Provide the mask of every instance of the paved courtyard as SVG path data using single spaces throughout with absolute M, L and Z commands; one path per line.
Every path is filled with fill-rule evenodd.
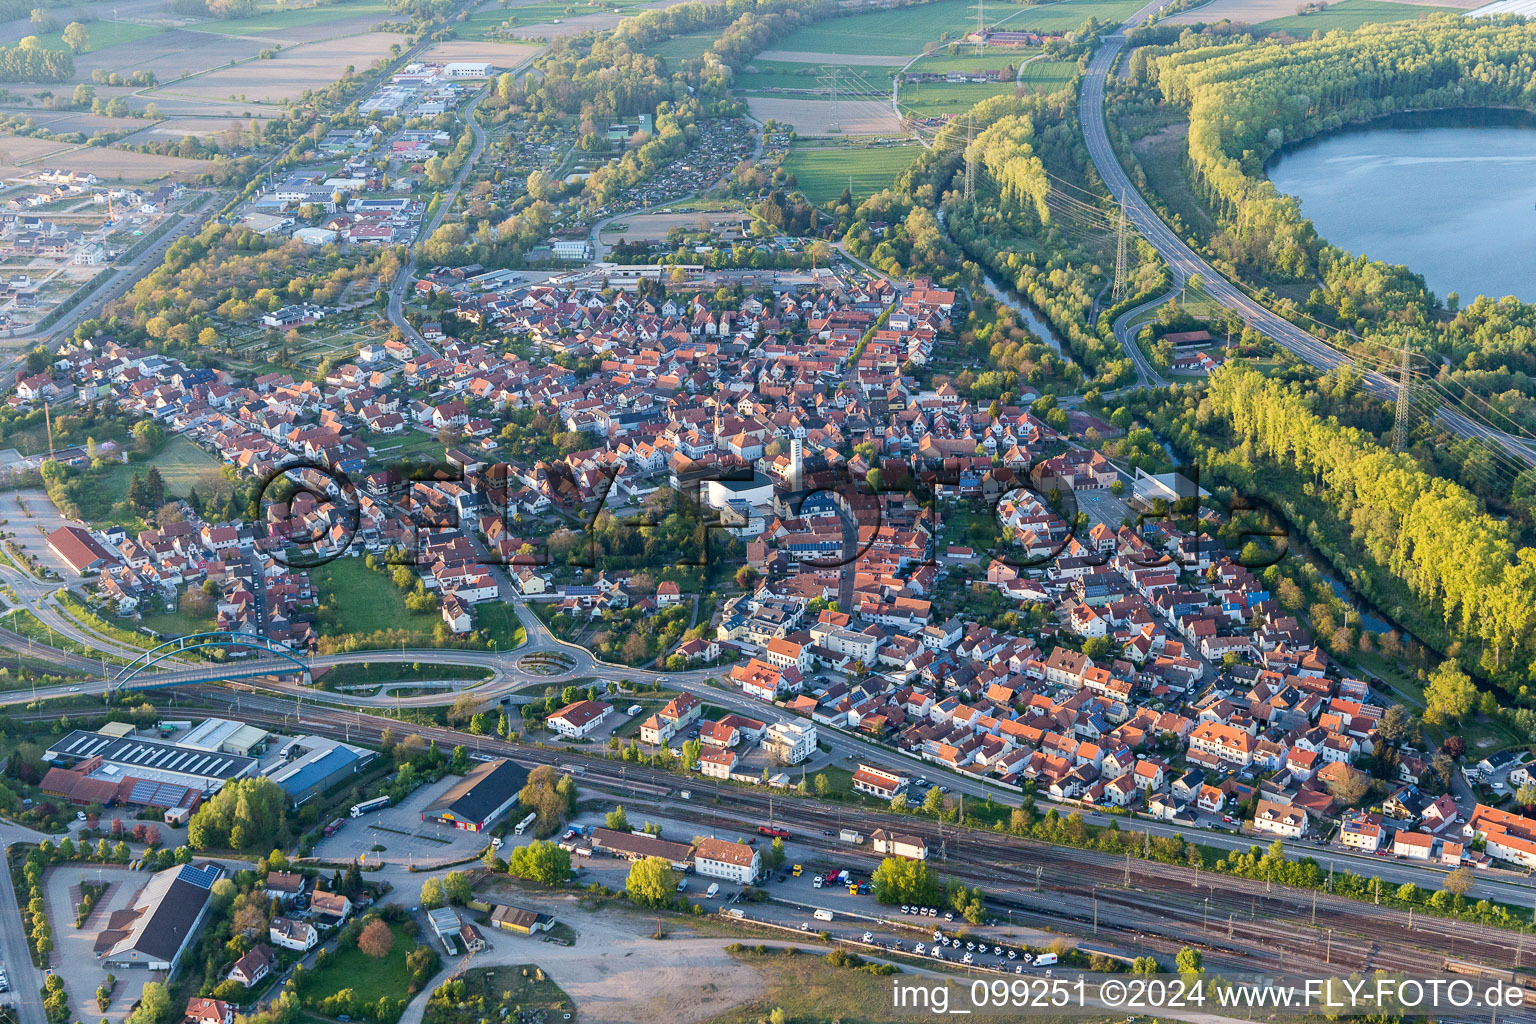
M 440 795 L 459 781 L 459 776 L 447 776 L 438 782 L 418 788 L 400 804 L 369 813 L 358 819 L 346 818 L 343 826 L 335 835 L 321 840 L 315 847 L 315 856 L 322 859 L 345 861 L 364 853 L 368 864 L 417 866 L 460 859 L 482 850 L 490 841 L 489 835 L 459 830 L 439 824 L 421 821 L 422 811 Z M 374 851 L 375 846 L 384 847 L 381 851 Z
M 83 864 L 66 864 L 49 869 L 44 886 L 47 911 L 55 942 L 54 969 L 64 980 L 72 1008 L 79 1019 L 122 1021 L 139 998 L 145 982 L 162 979 L 159 972 L 117 970 L 117 985 L 108 1010 L 103 1014 L 96 1009 L 95 992 L 109 973 L 98 961 L 94 952 L 95 940 L 113 912 L 129 908 L 144 885 L 153 877 L 152 873 L 131 871 L 126 868 Z M 81 928 L 75 928 L 71 886 L 98 879 L 112 885 Z

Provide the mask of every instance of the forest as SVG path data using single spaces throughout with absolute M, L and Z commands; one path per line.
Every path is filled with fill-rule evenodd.
M 1511 298 L 1434 296 L 1414 270 L 1343 252 L 1319 238 L 1293 198 L 1280 194 L 1264 174 L 1265 162 L 1287 144 L 1404 109 L 1530 105 L 1536 92 L 1536 25 L 1505 18 L 1471 21 L 1437 14 L 1418 21 L 1377 25 L 1294 43 L 1234 36 L 1230 31 L 1162 26 L 1132 34 L 1136 48 L 1127 64 L 1128 84 L 1120 99 L 1123 109 L 1143 115 L 1150 95 L 1159 95 L 1170 108 L 1189 111 L 1187 173 L 1191 186 L 1220 227 L 1205 239 L 1208 254 L 1240 275 L 1291 285 L 1297 301 L 1272 293 L 1273 307 L 1370 368 L 1388 367 L 1404 347 L 1415 353 L 1413 368 L 1432 404 L 1450 402 L 1516 433 L 1536 431 L 1536 308 Z M 1529 520 L 1536 511 L 1536 472 L 1525 470 L 1510 489 L 1507 460 L 1483 446 L 1447 436 L 1426 416 L 1417 431 L 1421 454 L 1492 502 Z
M 1245 494 L 1261 497 L 1277 505 L 1363 594 L 1424 639 L 1478 673 L 1514 689 L 1536 679 L 1536 549 L 1522 546 L 1508 523 L 1489 515 L 1467 489 L 1425 471 L 1412 456 L 1383 449 L 1369 433 L 1342 425 L 1319 410 L 1322 396 L 1302 386 L 1273 380 L 1236 363 L 1215 372 L 1203 403 L 1191 395 L 1172 398 L 1153 418 L 1164 433 L 1205 471 Z
M 959 193 L 951 195 L 946 209 L 948 232 L 965 253 L 1030 301 L 1061 335 L 1092 385 L 1111 387 L 1131 379 L 1133 368 L 1108 329 L 1119 309 L 1106 303 L 1107 271 L 1113 273 L 1113 238 L 1107 217 L 1088 198 L 1095 181 L 1077 130 L 1075 90 L 1062 90 L 1050 95 L 997 96 L 976 104 L 966 117 L 981 130 L 968 146 L 959 139 L 960 126 L 948 126 L 935 146 L 909 169 L 898 184 L 916 195 L 953 193 L 963 166 L 962 154 L 969 147 L 977 164 L 975 197 L 967 202 Z M 1128 301 L 1138 301 L 1164 286 L 1164 271 L 1151 251 L 1138 241 L 1133 253 Z M 993 352 L 993 363 L 1002 369 L 1022 369 L 1006 350 Z

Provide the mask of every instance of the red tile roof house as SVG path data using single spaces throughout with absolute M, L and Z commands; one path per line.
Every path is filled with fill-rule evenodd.
M 602 701 L 582 700 L 566 706 L 547 718 L 547 724 L 554 730 L 569 738 L 584 738 L 601 725 L 612 710 L 612 706 Z
M 117 558 L 104 547 L 86 529 L 65 525 L 47 535 L 47 542 L 50 549 L 69 566 L 72 571 L 79 575 L 97 571 L 117 562 Z
M 234 1017 L 234 1008 L 232 1004 L 220 1000 L 196 997 L 189 1000 L 184 1019 L 189 1024 L 232 1024 Z

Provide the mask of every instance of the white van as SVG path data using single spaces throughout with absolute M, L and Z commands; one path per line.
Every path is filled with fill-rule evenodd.
M 716 897 L 719 891 L 719 887 L 718 883 L 712 883 L 706 891 L 705 896 L 706 899 L 712 899 Z

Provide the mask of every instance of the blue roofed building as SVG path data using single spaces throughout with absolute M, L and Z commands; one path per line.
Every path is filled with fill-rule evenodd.
M 283 750 L 284 764 L 268 773 L 268 777 L 283 789 L 292 807 L 298 807 L 314 797 L 325 792 L 366 768 L 377 755 L 372 751 L 316 736 L 291 740 Z

